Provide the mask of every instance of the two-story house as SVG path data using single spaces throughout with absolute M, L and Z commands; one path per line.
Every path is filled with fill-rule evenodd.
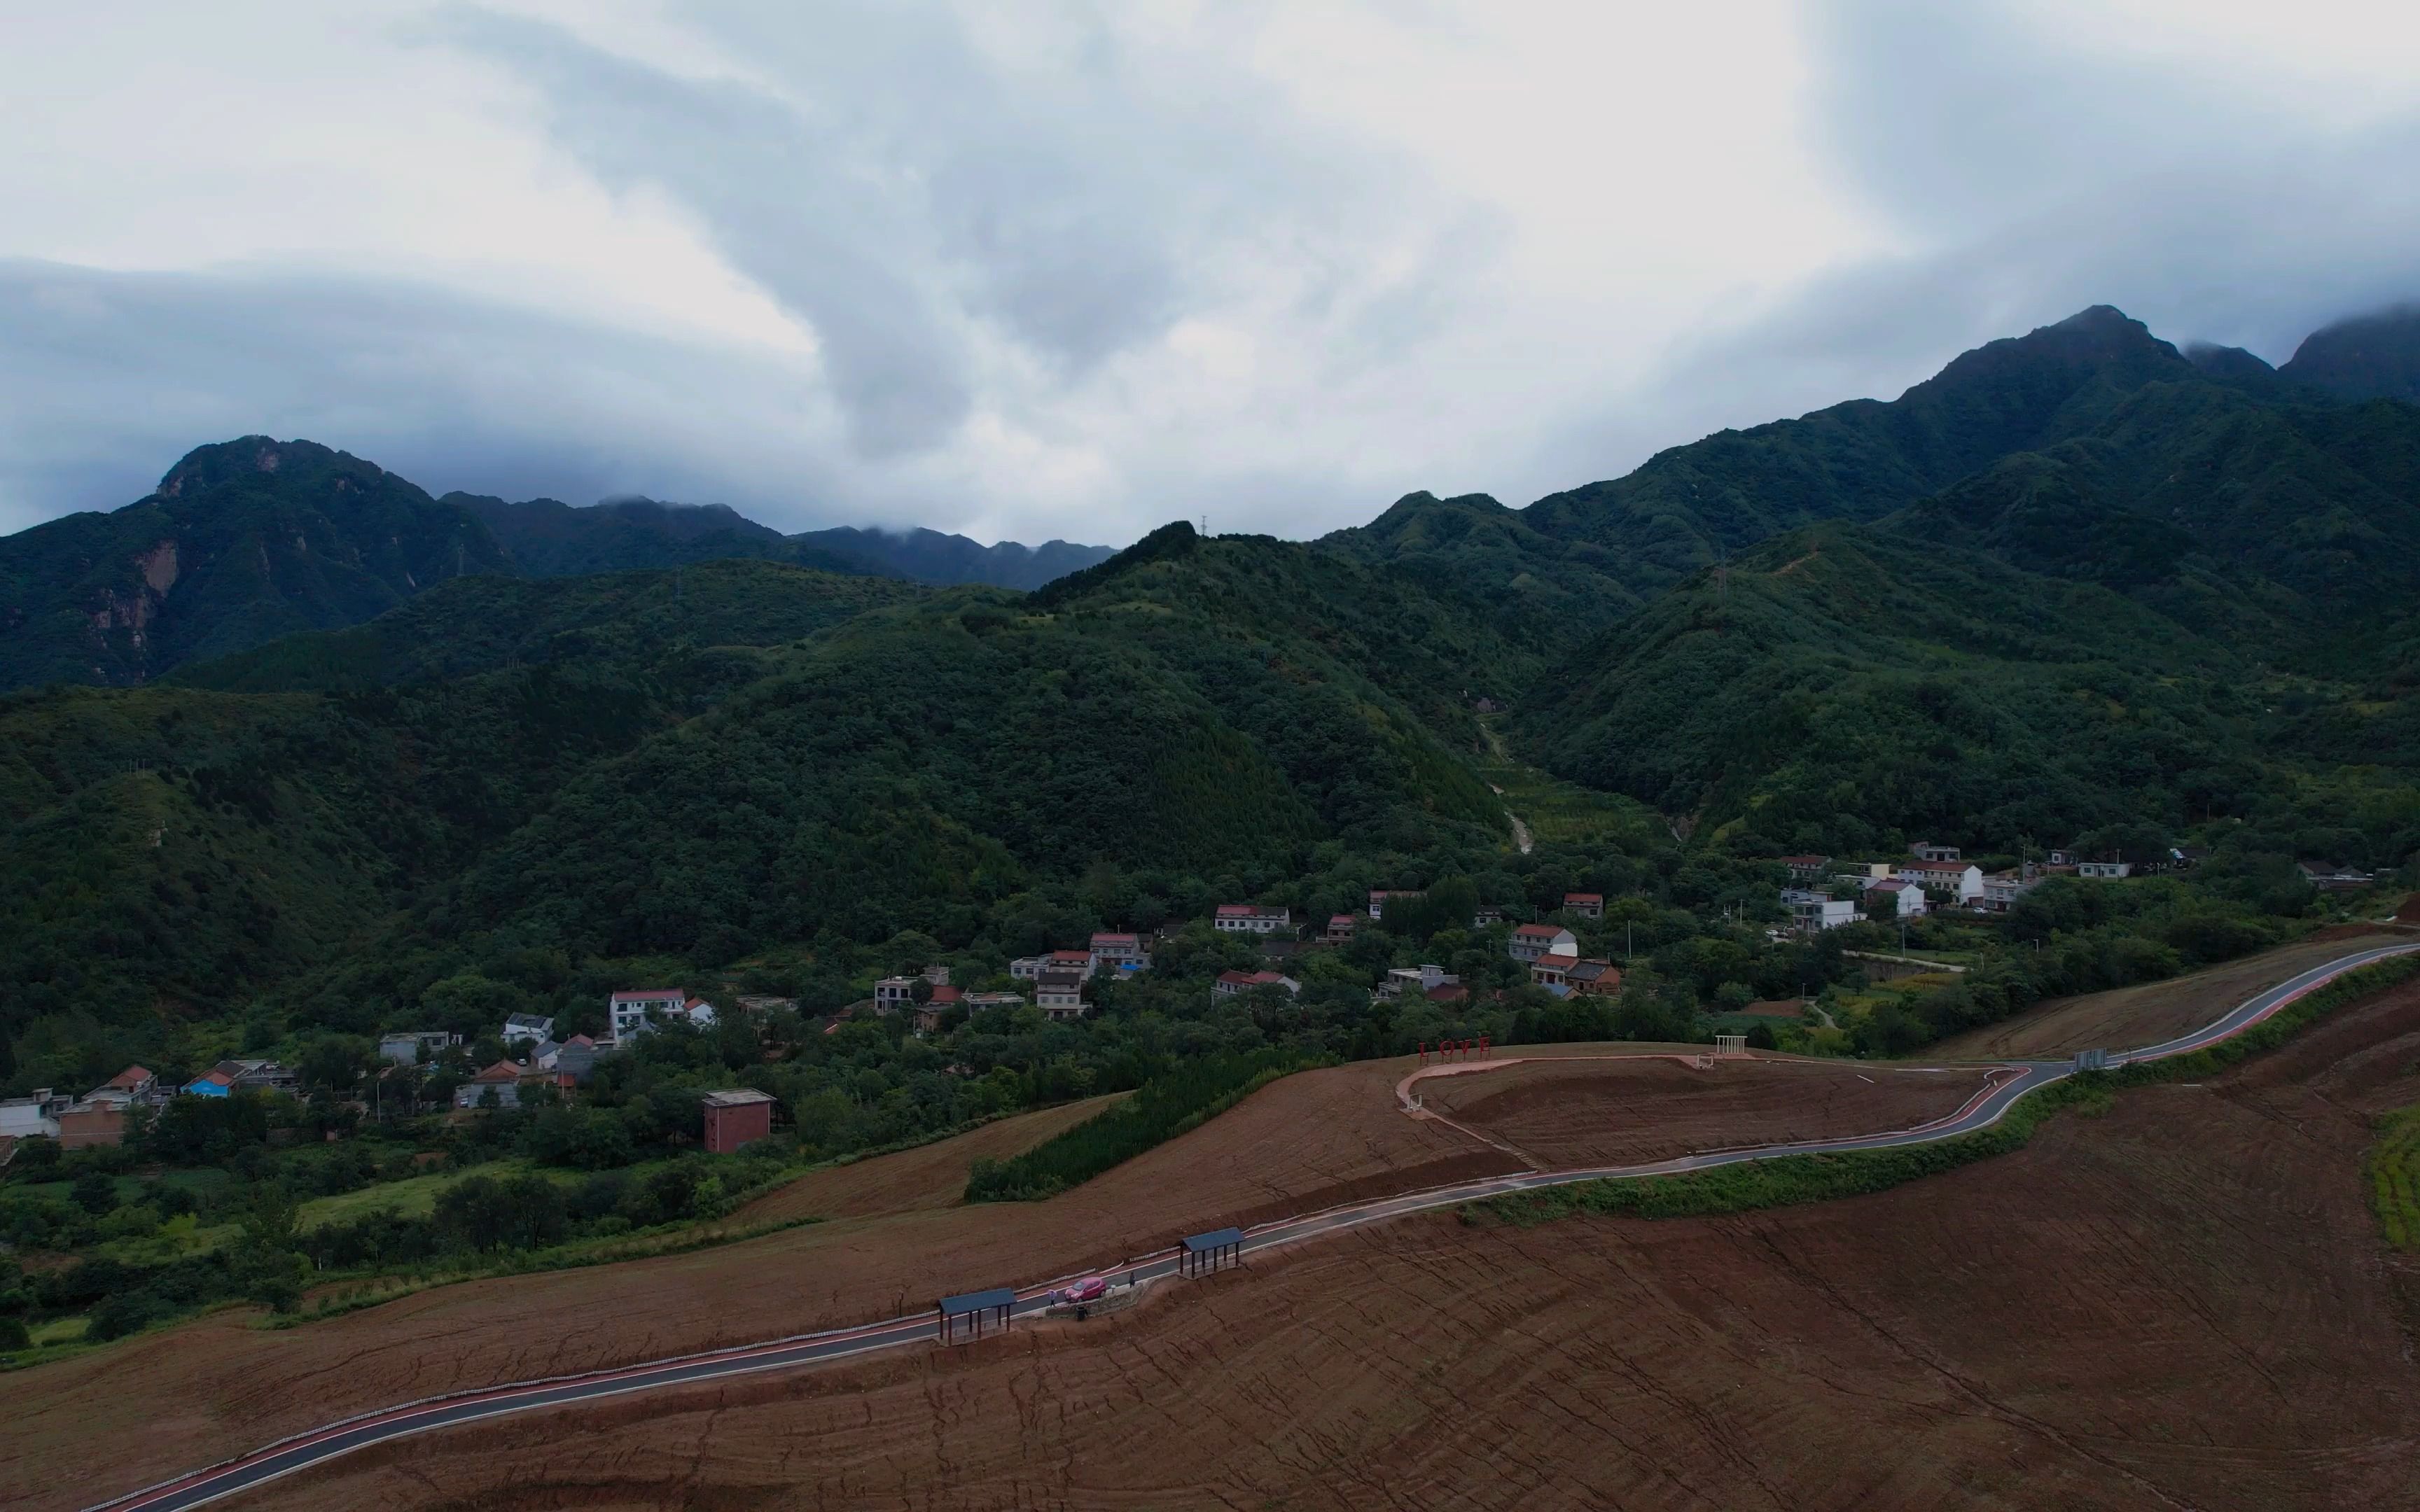
M 1248 903 L 1219 904 L 1214 915 L 1214 927 L 1220 932 L 1269 934 L 1291 927 L 1290 908 L 1269 907 Z
M 1523 924 L 1514 929 L 1508 943 L 1508 953 L 1514 959 L 1526 964 L 1533 963 L 1549 954 L 1562 954 L 1576 957 L 1577 938 L 1571 931 L 1551 925 Z
M 1892 873 L 1898 881 L 1908 882 L 1933 891 L 1947 893 L 1958 903 L 1968 903 L 1980 899 L 1983 892 L 1982 874 L 1978 867 L 1951 860 L 1917 859 L 1898 863 Z

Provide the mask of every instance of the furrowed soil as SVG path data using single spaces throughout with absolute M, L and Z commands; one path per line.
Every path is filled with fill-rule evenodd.
M 830 1213 L 830 1221 L 691 1254 L 440 1288 L 370 1309 L 279 1332 L 259 1331 L 247 1312 L 225 1312 L 10 1378 L 10 1412 L 0 1415 L 0 1506 L 77 1507 L 351 1412 L 443 1392 L 593 1368 L 888 1318 L 929 1307 L 937 1296 L 973 1288 L 1049 1280 L 1162 1248 L 1183 1234 L 1522 1168 L 1519 1161 L 1437 1122 L 1413 1120 L 1398 1110 L 1392 1086 L 1417 1063 L 1408 1057 L 1307 1072 L 1278 1081 L 1197 1130 L 1044 1203 L 957 1205 L 969 1161 L 1027 1133 L 994 1124 L 966 1136 L 803 1177 L 807 1196 L 776 1192 L 758 1201 L 789 1215 Z M 1561 1046 L 1564 1052 L 1650 1050 L 1650 1046 Z
M 403 1507 L 1456 1508 L 1621 1507 L 1627 1509 L 2412 1508 L 2420 1503 L 2420 1378 L 2396 1276 L 2363 1202 L 2358 1165 L 2375 1113 L 2420 1099 L 2420 983 L 2332 1016 L 2281 1051 L 2210 1081 L 2126 1091 L 2103 1116 L 2060 1115 L 2022 1151 L 1895 1190 L 1833 1204 L 1695 1220 L 1577 1219 L 1525 1229 L 1430 1215 L 1324 1240 L 1204 1282 L 1164 1284 L 1143 1307 L 1078 1326 L 1027 1328 L 978 1345 L 496 1423 L 381 1447 L 266 1489 L 250 1504 L 283 1512 Z
M 1625 1057 L 1617 1059 L 1526 1061 L 1500 1071 L 1427 1079 L 1417 1084 L 1425 1106 L 1515 1151 L 1542 1169 L 1649 1162 L 1706 1149 L 1790 1142 L 1909 1128 L 1952 1113 L 1986 1086 L 1982 1070 L 1932 1071 L 1765 1057 L 1717 1060 L 1705 1071 L 1668 1058 Z
M 2352 927 L 2326 930 L 2307 940 L 2165 981 L 2090 995 L 2047 999 L 2010 1019 L 1936 1042 L 1922 1051 L 1925 1059 L 1979 1059 L 2068 1055 L 2086 1048 L 2120 1049 L 2153 1044 L 2177 1037 L 2213 1020 L 2225 1010 L 2315 966 L 2370 947 L 2412 943 L 2412 933 Z
M 1022 1153 L 1115 1104 L 1125 1094 L 1114 1094 L 999 1119 L 965 1134 L 889 1154 L 814 1170 L 749 1203 L 733 1216 L 739 1223 L 807 1217 L 866 1216 L 952 1206 L 960 1203 L 973 1160 L 1001 1160 Z

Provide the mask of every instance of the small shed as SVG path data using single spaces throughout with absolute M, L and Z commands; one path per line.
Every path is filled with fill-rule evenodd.
M 985 1290 L 945 1297 L 937 1302 L 939 1338 L 943 1343 L 980 1338 L 987 1327 L 1007 1327 L 1016 1298 L 1014 1288 L 997 1288 Z
M 705 1149 L 712 1154 L 735 1153 L 747 1144 L 769 1137 L 774 1097 L 756 1089 L 741 1088 L 710 1091 L 703 1095 Z
M 1228 1265 L 1240 1263 L 1240 1253 L 1244 1236 L 1238 1227 L 1231 1227 L 1187 1237 L 1181 1242 L 1180 1273 L 1188 1277 L 1207 1275 Z

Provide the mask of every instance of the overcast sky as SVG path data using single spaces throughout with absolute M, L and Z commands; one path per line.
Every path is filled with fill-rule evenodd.
M 1964 347 L 2111 301 L 2170 339 L 2240 343 L 2276 362 L 2325 320 L 2420 294 L 2420 7 L 2320 0 L 1737 0 L 1693 6 L 1442 0 L 1071 4 L 343 0 L 0 4 L 0 532 L 136 499 L 191 445 L 257 432 L 343 446 L 437 491 L 722 501 L 777 527 L 910 522 L 994 538 L 1123 543 L 1173 517 L 1298 537 L 1366 520 L 1404 491 L 1490 492 L 1509 502 L 1627 471 L 1658 448 L 1855 395 L 1893 395 Z

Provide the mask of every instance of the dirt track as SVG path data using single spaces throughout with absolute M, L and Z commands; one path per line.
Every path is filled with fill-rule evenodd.
M 2209 1023 L 2226 1009 L 2312 966 L 2374 946 L 2410 942 L 2410 933 L 2348 928 L 2327 930 L 2319 937 L 2168 980 L 2081 996 L 2048 999 L 2006 1021 L 1926 1046 L 1923 1058 L 1969 1059 L 2066 1055 L 2086 1048 L 2123 1048 L 2160 1042 Z
M 2381 1259 L 2357 1176 L 2372 1114 L 2420 1098 L 2420 985 L 2347 1014 L 2211 1085 L 2130 1092 L 2105 1117 L 2061 1116 L 2020 1153 L 1890 1192 L 1828 1205 L 1703 1221 L 1586 1220 L 1519 1230 L 1426 1217 L 1321 1243 L 1078 1330 L 1027 1331 L 981 1346 L 517 1422 L 380 1449 L 272 1489 L 255 1504 L 267 1508 L 914 1506 L 919 1507 L 1692 1508 L 2410 1508 L 2420 1504 L 2420 1374 L 2411 1359 L 2408 1266 Z
M 1765 1059 L 1721 1060 L 1701 1071 L 1672 1059 L 1633 1057 L 1603 1061 L 1531 1061 L 1497 1071 L 1420 1082 L 1425 1105 L 1523 1153 L 1541 1169 L 1641 1162 L 1718 1148 L 1797 1141 L 1905 1128 L 1951 1113 L 1985 1085 L 1982 1071 L 1936 1072 L 1874 1066 Z

